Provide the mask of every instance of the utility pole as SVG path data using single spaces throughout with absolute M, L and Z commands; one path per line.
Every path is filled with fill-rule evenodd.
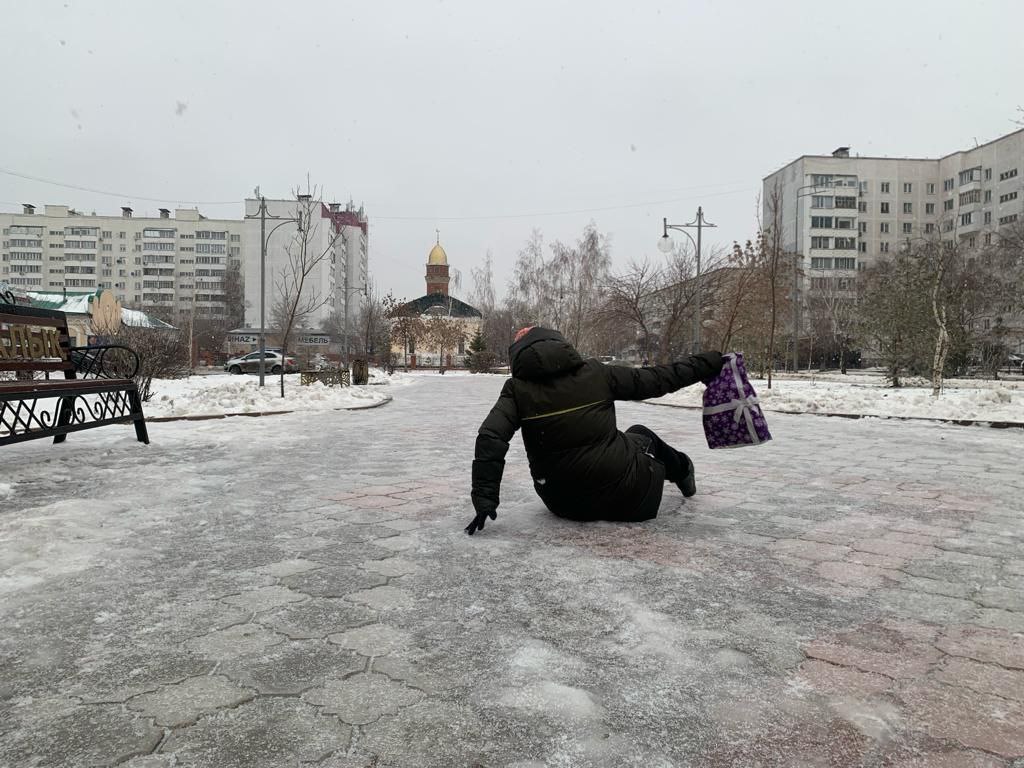
M 261 232 L 260 236 L 261 248 L 260 273 L 260 301 L 259 362 L 259 385 L 262 389 L 265 385 L 265 298 L 266 290 L 265 286 L 266 254 L 267 249 L 266 236 L 266 216 L 267 210 L 265 197 L 260 195 L 260 210 Z
M 294 223 L 298 225 L 298 231 L 302 232 L 302 223 L 301 218 L 274 216 L 268 216 L 266 199 L 257 186 L 255 193 L 260 202 L 258 213 L 253 215 L 245 215 L 246 219 L 260 218 L 260 313 L 259 346 L 260 357 L 259 362 L 259 386 L 263 387 L 265 383 L 265 358 L 266 346 L 265 342 L 266 312 L 266 264 L 268 240 L 278 228 L 289 223 Z M 266 228 L 266 222 L 268 218 L 279 222 L 267 233 Z
M 694 245 L 696 250 L 695 299 L 696 303 L 693 332 L 692 353 L 697 355 L 701 350 L 702 291 L 701 251 L 702 247 L 702 228 L 707 227 L 713 228 L 717 225 L 705 221 L 702 206 L 699 205 L 695 221 L 682 225 L 668 224 L 667 218 L 663 218 L 663 234 L 658 243 L 659 250 L 667 254 L 672 252 L 674 244 L 668 233 L 670 229 L 679 231 L 686 235 Z M 697 237 L 695 241 L 686 229 L 697 228 Z

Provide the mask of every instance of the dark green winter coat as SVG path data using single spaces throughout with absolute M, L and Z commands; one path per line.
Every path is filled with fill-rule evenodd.
M 472 470 L 472 500 L 478 514 L 497 509 L 505 456 L 514 433 L 521 428 L 535 490 L 554 514 L 578 520 L 642 520 L 656 517 L 664 482 L 664 467 L 642 451 L 616 427 L 614 400 L 640 400 L 663 395 L 716 375 L 711 365 L 698 357 L 666 365 L 639 369 L 605 365 L 595 359 L 583 360 L 559 332 L 535 327 L 510 348 L 511 378 L 505 382 L 500 397 L 480 427 Z

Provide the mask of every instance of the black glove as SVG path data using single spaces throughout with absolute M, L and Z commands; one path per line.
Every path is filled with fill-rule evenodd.
M 471 536 L 478 530 L 483 530 L 488 516 L 493 520 L 495 520 L 497 515 L 496 510 L 492 509 L 489 511 L 478 511 L 473 521 L 464 529 L 467 534 Z
M 701 379 L 702 383 L 706 385 L 718 377 L 725 363 L 723 356 L 719 351 L 709 351 L 699 353 L 693 356 L 712 369 L 713 373 Z

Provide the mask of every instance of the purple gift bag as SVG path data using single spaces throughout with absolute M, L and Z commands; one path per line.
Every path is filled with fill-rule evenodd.
M 742 353 L 730 353 L 723 356 L 725 363 L 719 376 L 708 384 L 703 396 L 703 424 L 708 445 L 710 449 L 730 448 L 761 444 L 771 439 L 763 413 L 758 403 L 756 393 L 748 379 Z

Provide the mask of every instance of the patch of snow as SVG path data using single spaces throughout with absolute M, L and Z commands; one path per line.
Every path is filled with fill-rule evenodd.
M 930 386 L 890 388 L 884 379 L 862 375 L 837 381 L 837 376 L 803 379 L 796 378 L 774 379 L 772 388 L 768 389 L 765 380 L 751 380 L 763 409 L 768 412 L 833 413 L 897 417 L 920 417 L 962 420 L 1007 421 L 1024 422 L 1024 389 L 1019 382 L 951 380 L 938 398 L 932 397 Z M 650 401 L 670 405 L 701 407 L 704 388 L 696 385 Z
M 0 482 L 0 500 L 7 499 L 14 495 L 13 484 Z
M 267 377 L 265 388 L 260 388 L 257 376 L 216 374 L 170 380 L 154 380 L 151 387 L 153 398 L 142 406 L 146 416 L 151 418 L 271 411 L 316 411 L 337 409 L 370 407 L 384 402 L 389 395 L 379 389 L 367 387 L 329 387 L 319 382 L 305 386 L 300 384 L 298 375 L 285 376 L 285 398 L 280 397 L 279 377 Z

